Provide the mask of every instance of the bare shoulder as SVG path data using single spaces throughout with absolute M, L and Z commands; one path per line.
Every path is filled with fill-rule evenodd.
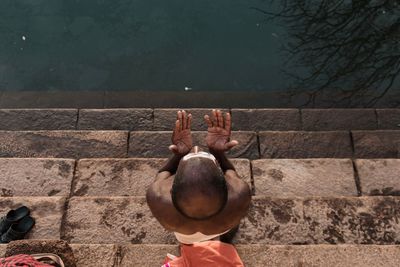
M 173 175 L 168 177 L 162 177 L 163 179 L 158 179 L 159 177 L 151 184 L 147 191 L 146 196 L 147 203 L 153 215 L 160 223 L 164 228 L 170 231 L 174 231 L 179 228 L 179 221 L 180 216 L 177 211 L 173 205 L 170 192 L 174 177 Z
M 249 185 L 240 178 L 235 171 L 231 170 L 227 170 L 225 174 L 228 190 L 228 198 L 227 203 L 224 209 L 212 220 L 212 224 L 208 225 L 209 229 L 216 228 L 221 232 L 235 227 L 239 224 L 241 219 L 247 214 L 251 201 L 251 191 Z
M 243 198 L 251 198 L 251 191 L 249 185 L 244 181 L 240 178 L 236 171 L 232 170 L 227 170 L 225 173 L 225 177 L 228 187 L 228 188 L 231 198 L 241 198 L 243 201 Z

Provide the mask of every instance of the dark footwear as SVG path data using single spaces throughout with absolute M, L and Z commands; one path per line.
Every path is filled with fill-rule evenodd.
M 17 223 L 13 224 L 8 230 L 7 232 L 3 234 L 0 238 L 0 243 L 9 243 L 10 241 L 23 239 L 27 233 L 31 230 L 35 223 L 34 219 L 30 216 L 26 216 L 21 220 Z
M 14 210 L 10 210 L 7 214 L 7 215 L 1 218 L 0 221 L 0 236 L 4 233 L 10 228 L 12 224 L 16 223 L 24 217 L 29 215 L 30 211 L 25 205 Z

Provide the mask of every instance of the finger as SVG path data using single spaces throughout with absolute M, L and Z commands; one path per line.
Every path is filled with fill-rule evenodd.
M 218 122 L 218 126 L 222 128 L 224 128 L 224 121 L 223 116 L 220 110 L 217 110 Z
M 187 119 L 186 112 L 184 109 L 182 112 L 182 128 L 184 131 L 187 127 Z
M 229 112 L 226 113 L 225 122 L 225 128 L 230 134 L 231 128 L 231 116 Z
M 183 123 L 182 120 L 182 112 L 180 111 L 178 111 L 178 115 L 179 125 L 179 130 L 183 129 L 182 128 Z
M 212 111 L 212 117 L 211 119 L 214 127 L 217 127 L 218 125 L 217 111 L 214 109 Z
M 213 127 L 212 122 L 209 116 L 207 114 L 206 116 L 205 114 L 204 119 L 210 129 L 211 128 Z
M 187 125 L 187 129 L 191 130 L 189 129 L 191 129 L 192 119 L 192 114 L 188 114 Z
M 230 149 L 239 144 L 237 140 L 233 140 L 225 144 L 225 149 L 229 150 Z
M 180 132 L 180 121 L 178 120 L 176 120 L 175 124 L 175 128 L 174 132 L 176 133 Z

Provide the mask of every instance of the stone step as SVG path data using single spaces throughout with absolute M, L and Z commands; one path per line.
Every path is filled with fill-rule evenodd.
M 264 158 L 347 158 L 351 157 L 362 158 L 400 158 L 400 130 L 377 130 L 375 131 L 317 131 L 313 132 L 307 131 L 263 131 L 258 133 L 247 131 L 232 131 L 232 139 L 239 140 L 239 145 L 235 147 L 228 153 L 228 157 L 253 159 Z M 73 158 L 140 157 L 167 157 L 171 155 L 168 146 L 171 142 L 172 131 L 135 131 L 131 132 L 125 131 L 0 131 L 0 157 L 40 157 Z M 205 141 L 206 133 L 193 131 L 194 144 L 206 149 Z
M 246 267 L 274 266 L 278 267 L 285 266 L 295 267 L 302 266 L 316 266 L 367 267 L 374 267 L 378 266 L 385 267 L 393 267 L 398 266 L 400 259 L 400 245 L 394 245 L 387 246 L 367 245 L 296 245 L 298 246 L 288 245 L 283 246 L 275 245 L 237 245 L 236 248 L 242 260 Z M 175 255 L 179 255 L 179 250 L 177 246 L 157 245 L 124 245 L 121 250 L 121 266 L 159 266 L 163 261 L 167 252 Z
M 125 130 L 129 131 L 144 130 L 171 130 L 174 124 L 177 109 L 127 108 L 124 109 L 0 109 L 0 130 Z M 290 131 L 294 130 L 317 131 L 348 130 L 399 129 L 400 121 L 400 109 L 221 109 L 232 114 L 233 130 L 258 131 Z M 193 115 L 192 131 L 206 131 L 206 126 L 203 119 L 204 114 L 210 113 L 210 109 L 198 108 L 191 108 L 186 110 Z
M 122 131 L 0 131 L 0 140 L 3 140 L 0 144 L 0 157 L 46 157 L 63 158 L 108 157 L 126 157 L 127 151 L 128 132 Z
M 35 219 L 35 225 L 26 237 L 29 239 L 60 239 L 60 230 L 62 226 L 62 219 L 64 212 L 66 198 L 62 197 L 0 197 L 0 217 L 4 216 L 9 210 L 18 208 L 23 205 L 27 206 L 31 211 L 30 215 Z
M 400 240 L 400 197 L 370 197 L 306 198 L 278 198 L 254 197 L 248 215 L 242 220 L 240 229 L 235 239 L 235 244 L 274 244 L 278 245 L 299 244 L 398 244 Z M 176 240 L 172 234 L 165 231 L 151 214 L 148 208 L 144 197 L 72 197 L 69 201 L 62 238 L 72 243 L 115 243 L 156 244 L 175 244 Z
M 166 158 L 116 158 L 82 159 L 77 161 L 72 159 L 30 158 L 0 158 L 0 196 L 6 197 L 17 196 L 144 196 L 147 188 L 153 180 L 161 166 L 166 162 Z M 400 172 L 400 159 L 360 159 L 354 160 L 354 167 L 351 159 L 264 159 L 250 161 L 246 159 L 231 159 L 242 179 L 247 182 L 256 196 L 281 197 L 300 197 L 323 196 L 327 197 L 367 195 L 389 195 L 400 196 L 400 180 L 397 176 Z
M 155 158 L 145 159 L 131 159 L 84 159 L 78 161 L 72 196 L 144 196 L 148 187 L 153 181 L 158 171 L 165 164 L 166 159 Z M 231 159 L 239 175 L 248 183 L 250 187 L 252 186 L 250 166 L 250 161 L 246 159 Z
M 329 267 L 333 266 L 350 267 L 398 267 L 400 260 L 400 246 L 398 245 L 336 245 L 267 245 L 256 244 L 252 245 L 236 245 L 236 248 L 242 260 L 247 267 L 256 267 L 265 266 L 266 262 L 270 267 L 293 266 L 325 266 Z M 76 262 L 77 267 L 119 267 L 142 266 L 161 266 L 167 253 L 180 256 L 178 245 L 141 245 L 129 244 L 125 245 L 109 244 L 71 244 Z M 6 245 L 0 245 L 0 257 L 4 256 Z

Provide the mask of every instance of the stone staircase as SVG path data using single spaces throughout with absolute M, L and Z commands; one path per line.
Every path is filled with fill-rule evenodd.
M 242 221 L 235 243 L 246 266 L 400 266 L 400 109 L 230 109 L 233 121 L 233 138 L 241 143 L 229 153 L 240 175 L 252 188 L 254 195 L 249 213 Z M 79 266 L 160 266 L 166 253 L 178 254 L 178 247 L 173 235 L 165 231 L 151 215 L 144 197 L 146 189 L 169 154 L 168 148 L 176 109 L 3 109 L 0 114 L 0 214 L 23 204 L 31 208 L 36 225 L 29 235 L 29 239 L 63 239 L 71 243 Z M 188 109 L 193 115 L 193 135 L 196 143 L 204 147 L 206 128 L 202 119 L 209 109 Z M 6 245 L 0 245 L 0 255 L 4 254 Z

